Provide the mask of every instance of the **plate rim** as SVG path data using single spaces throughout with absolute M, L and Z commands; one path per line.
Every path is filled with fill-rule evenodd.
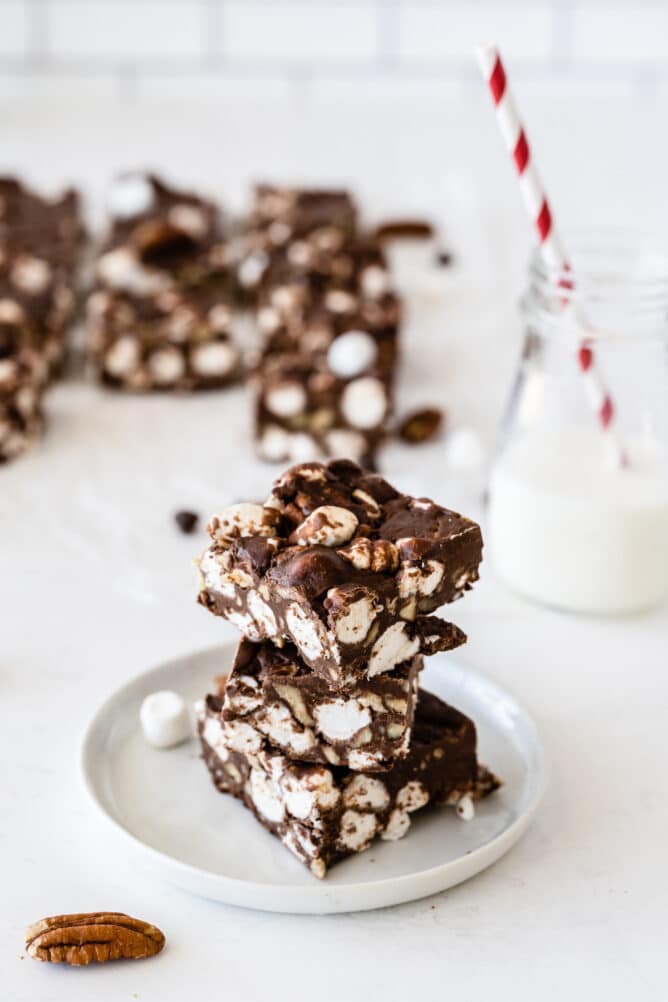
M 510 700 L 530 729 L 535 760 L 532 775 L 533 792 L 519 817 L 489 841 L 458 858 L 415 872 L 377 879 L 327 885 L 327 880 L 296 886 L 253 881 L 214 872 L 177 858 L 147 843 L 123 825 L 106 806 L 93 778 L 90 753 L 104 718 L 114 702 L 121 701 L 139 682 L 192 658 L 205 658 L 221 651 L 237 649 L 234 640 L 186 652 L 164 660 L 134 675 L 108 694 L 97 707 L 85 726 L 78 747 L 78 776 L 88 797 L 112 831 L 119 832 L 135 853 L 148 854 L 153 865 L 162 867 L 164 880 L 190 893 L 223 903 L 267 911 L 298 914 L 318 914 L 375 909 L 429 896 L 461 883 L 490 866 L 510 850 L 529 826 L 545 794 L 549 779 L 549 765 L 539 731 L 532 716 L 512 691 L 478 669 L 450 657 L 448 663 L 459 667 L 505 701 Z M 337 906 L 335 899 L 340 895 L 356 896 L 361 893 L 372 894 L 372 903 Z M 193 889 L 193 883 L 201 883 L 219 886 L 221 895 Z M 288 907 L 273 900 L 291 895 L 297 899 Z M 408 887 L 416 882 L 434 886 L 413 893 Z M 466 874 L 449 881 L 447 874 L 466 869 Z M 182 874 L 185 880 L 172 879 L 167 870 Z

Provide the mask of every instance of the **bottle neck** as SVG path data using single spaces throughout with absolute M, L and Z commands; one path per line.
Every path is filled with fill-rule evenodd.
M 668 338 L 668 255 L 651 249 L 640 238 L 617 234 L 612 235 L 598 234 L 586 238 L 580 237 L 572 241 L 573 256 L 567 267 L 560 270 L 549 268 L 536 252 L 530 262 L 527 285 L 522 305 L 529 324 L 534 333 L 545 336 L 573 336 L 590 340 L 608 339 Z

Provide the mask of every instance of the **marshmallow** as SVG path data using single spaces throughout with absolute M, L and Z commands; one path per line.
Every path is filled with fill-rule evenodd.
M 148 363 L 151 374 L 156 383 L 163 385 L 167 385 L 175 383 L 184 375 L 185 365 L 182 354 L 176 348 L 166 348 L 155 350 L 151 355 Z
M 146 212 L 151 208 L 154 200 L 154 189 L 148 178 L 140 174 L 127 174 L 116 179 L 110 187 L 107 197 L 107 207 L 110 214 L 114 217 L 122 219 L 128 219 Z
M 270 387 L 265 394 L 265 407 L 278 417 L 289 418 L 302 413 L 306 405 L 306 393 L 302 385 L 293 380 L 286 380 Z
M 358 330 L 351 330 L 334 339 L 329 348 L 327 358 L 329 367 L 336 376 L 346 379 L 359 375 L 375 363 L 377 355 L 377 345 L 368 333 Z
M 51 279 L 51 268 L 49 264 L 41 259 L 30 255 L 20 255 L 11 269 L 11 282 L 22 291 L 30 295 L 38 295 L 46 289 Z
M 196 240 L 202 238 L 206 234 L 208 227 L 208 221 L 207 217 L 201 208 L 185 203 L 173 205 L 168 214 L 168 221 L 177 229 Z
M 162 273 L 145 268 L 128 247 L 119 247 L 105 253 L 97 261 L 97 274 L 101 282 L 110 288 L 121 291 L 126 291 L 138 296 L 145 296 L 160 293 L 169 283 L 168 277 Z
M 342 507 L 331 505 L 324 505 L 314 509 L 295 531 L 293 535 L 298 545 L 309 546 L 314 545 L 339 546 L 349 541 L 355 533 L 359 523 L 355 514 L 347 509 Z
M 137 341 L 130 335 L 124 335 L 115 341 L 108 350 L 104 359 L 104 369 L 110 375 L 116 377 L 125 376 L 138 366 L 140 359 L 139 347 Z
M 325 304 L 328 310 L 334 313 L 343 313 L 353 311 L 357 306 L 357 300 L 355 296 L 345 290 L 333 289 L 328 292 L 325 297 Z
M 248 289 L 256 287 L 259 283 L 269 263 L 269 257 L 264 253 L 260 251 L 249 254 L 239 265 L 237 271 L 237 277 L 240 285 L 244 288 Z
M 257 313 L 257 323 L 260 331 L 264 334 L 270 334 L 277 330 L 281 324 L 280 316 L 275 308 L 270 306 L 264 306 L 259 309 Z
M 475 806 L 472 798 L 468 793 L 460 798 L 456 806 L 457 815 L 464 821 L 469 821 L 473 819 L 475 815 Z
M 18 364 L 14 359 L 0 359 L 0 385 L 13 383 L 16 379 L 19 371 Z
M 249 502 L 241 502 L 229 506 L 211 519 L 208 526 L 209 533 L 216 542 L 224 544 L 238 538 L 246 538 L 256 535 L 268 537 L 273 533 L 273 523 L 272 516 L 276 514 L 261 505 Z
M 313 250 L 306 241 L 300 240 L 292 243 L 289 247 L 287 252 L 288 260 L 297 267 L 304 267 L 308 266 L 312 259 L 313 255 Z
M 286 243 L 290 238 L 292 234 L 292 229 L 286 222 L 279 220 L 275 220 L 268 228 L 268 233 L 271 243 L 279 246 Z
M 376 265 L 370 265 L 362 270 L 360 281 L 364 295 L 374 299 L 380 298 L 391 291 L 391 283 L 388 271 L 383 267 Z
M 25 320 L 25 314 L 23 309 L 19 303 L 11 299 L 0 299 L 0 323 L 13 324 L 22 324 Z
M 349 423 L 355 427 L 365 429 L 370 429 L 380 425 L 384 418 L 387 410 L 387 399 L 383 385 L 378 379 L 371 377 L 362 377 L 351 382 L 346 386 L 341 399 L 341 409 L 344 416 Z
M 231 321 L 231 313 L 230 309 L 226 304 L 218 303 L 210 309 L 207 316 L 207 320 L 213 330 L 219 333 L 226 333 L 229 328 Z
M 192 727 L 186 703 L 181 696 L 171 690 L 162 690 L 150 694 L 143 700 L 140 710 L 140 722 L 145 739 L 152 746 L 158 748 L 168 748 L 179 744 L 191 737 Z
M 237 359 L 236 349 L 230 343 L 221 341 L 202 344 L 193 349 L 191 353 L 191 365 L 195 372 L 204 377 L 213 377 L 226 375 L 234 369 Z

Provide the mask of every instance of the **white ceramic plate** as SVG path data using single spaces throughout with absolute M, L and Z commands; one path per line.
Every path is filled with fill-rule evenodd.
M 471 716 L 478 726 L 480 759 L 505 780 L 501 790 L 477 805 L 475 819 L 465 823 L 448 807 L 413 817 L 409 834 L 399 842 L 376 842 L 368 851 L 337 864 L 322 882 L 316 879 L 236 801 L 215 791 L 200 757 L 196 739 L 174 749 L 159 751 L 145 744 L 137 717 L 143 697 L 157 689 L 173 689 L 192 702 L 210 689 L 213 677 L 228 671 L 235 648 L 226 646 L 169 661 L 133 679 L 106 700 L 89 724 L 82 747 L 82 768 L 85 785 L 93 800 L 142 863 L 159 876 L 197 894 L 240 906 L 295 913 L 328 913 L 370 909 L 420 898 L 460 883 L 495 862 L 521 837 L 537 807 L 545 786 L 544 756 L 535 727 L 525 710 L 507 692 L 487 678 L 444 655 L 432 657 L 423 675 L 423 685 Z

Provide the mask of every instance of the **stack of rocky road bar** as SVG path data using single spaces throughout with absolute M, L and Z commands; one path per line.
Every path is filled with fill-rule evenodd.
M 365 473 L 354 462 L 305 463 L 288 470 L 276 483 L 266 504 L 235 504 L 212 518 L 208 528 L 212 541 L 199 562 L 201 580 L 200 603 L 237 626 L 243 635 L 231 673 L 198 707 L 198 724 L 204 759 L 218 790 L 237 796 L 316 876 L 323 877 L 331 863 L 368 848 L 376 836 L 392 841 L 407 834 L 411 813 L 429 806 L 452 805 L 463 820 L 473 817 L 475 801 L 499 787 L 498 779 L 477 761 L 475 726 L 469 718 L 418 686 L 424 656 L 455 648 L 467 639 L 457 627 L 432 615 L 437 608 L 458 598 L 476 581 L 483 548 L 478 524 L 433 502 L 402 495 L 377 475 Z
M 25 450 L 42 426 L 42 397 L 49 380 L 57 371 L 63 359 L 66 332 L 76 305 L 76 272 L 83 236 L 78 199 L 75 191 L 69 190 L 56 199 L 45 199 L 27 190 L 12 178 L 0 178 L 0 463 L 11 459 Z

